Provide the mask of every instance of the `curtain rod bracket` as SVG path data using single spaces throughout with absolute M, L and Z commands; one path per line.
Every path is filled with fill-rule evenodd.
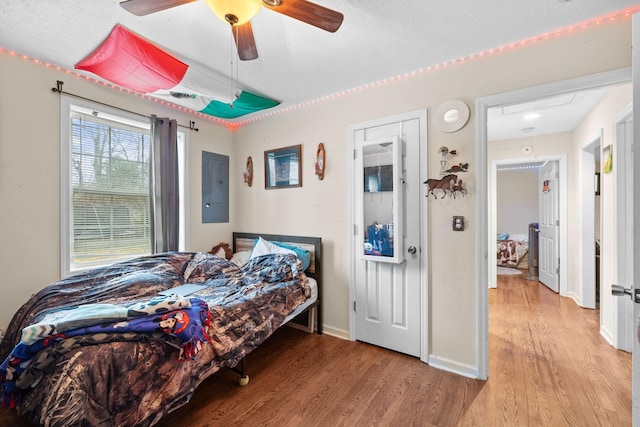
M 57 80 L 56 83 L 56 87 L 51 89 L 52 91 L 53 92 L 62 94 L 63 90 L 62 89 L 64 82 L 59 80 Z
M 189 121 L 189 129 L 193 131 L 199 132 L 199 129 L 195 127 L 195 121 Z

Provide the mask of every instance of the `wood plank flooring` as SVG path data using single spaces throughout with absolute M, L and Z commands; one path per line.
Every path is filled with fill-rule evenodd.
M 237 386 L 237 374 L 225 369 L 202 383 L 189 403 L 163 419 L 162 426 L 353 426 L 631 426 L 631 356 L 610 347 L 598 333 L 598 311 L 579 308 L 572 300 L 560 297 L 537 282 L 525 281 L 522 276 L 500 276 L 498 288 L 490 290 L 490 379 L 486 382 L 466 378 L 432 368 L 413 358 L 359 342 L 350 342 L 327 336 L 310 335 L 292 328 L 282 328 L 261 347 L 248 357 L 249 386 Z M 25 426 L 29 424 L 3 408 L 0 412 L 0 426 Z

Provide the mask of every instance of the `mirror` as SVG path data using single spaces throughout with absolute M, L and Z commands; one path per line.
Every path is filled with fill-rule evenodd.
M 449 100 L 440 105 L 440 106 L 436 112 L 435 117 L 436 122 L 441 131 L 449 133 L 451 132 L 455 132 L 463 128 L 466 124 L 469 118 L 469 108 L 466 103 L 460 100 Z
M 361 258 L 371 261 L 393 263 L 400 263 L 404 261 L 403 244 L 403 218 L 404 182 L 402 178 L 402 140 L 397 137 L 389 137 L 383 139 L 371 140 L 358 143 L 356 161 L 362 178 L 357 184 L 358 210 L 359 222 L 357 228 L 359 232 L 359 243 L 362 247 Z

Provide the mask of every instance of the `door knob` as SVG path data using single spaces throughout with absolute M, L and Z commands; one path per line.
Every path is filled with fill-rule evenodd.
M 611 291 L 612 295 L 617 296 L 623 296 L 628 295 L 635 303 L 640 303 L 640 288 L 633 289 L 631 288 L 625 288 L 621 285 L 611 284 Z
M 632 296 L 631 289 L 632 288 L 624 288 L 624 287 L 620 285 L 612 284 L 611 287 L 611 291 L 612 295 L 617 296 L 622 296 L 627 295 Z
M 415 246 L 410 246 L 408 249 L 408 253 L 413 255 L 414 254 L 418 251 L 417 250 Z

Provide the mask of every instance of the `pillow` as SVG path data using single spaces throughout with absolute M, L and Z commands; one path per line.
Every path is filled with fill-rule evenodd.
M 528 234 L 511 234 L 510 237 L 511 240 L 522 242 L 528 242 Z
M 296 254 L 293 250 L 287 249 L 276 245 L 271 242 L 259 237 L 252 251 L 250 258 L 251 259 L 261 256 L 271 254 L 285 253 Z
M 269 254 L 284 253 L 291 253 L 297 256 L 301 260 L 303 271 L 304 271 L 309 267 L 311 259 L 310 252 L 300 247 L 285 243 L 268 241 L 260 237 L 256 241 L 255 245 L 251 254 L 251 259 L 255 258 L 255 257 Z
M 499 240 L 507 240 L 509 236 L 509 234 L 505 233 L 501 233 L 503 234 L 498 234 L 497 239 L 497 240 L 501 241 Z
M 234 253 L 231 259 L 231 261 L 237 265 L 239 267 L 241 267 L 247 263 L 251 257 L 252 251 L 246 250 L 247 251 L 242 251 Z
M 292 245 L 287 243 L 277 242 L 271 242 L 274 244 L 282 248 L 288 249 L 294 251 L 297 256 L 301 260 L 302 264 L 303 271 L 306 271 L 309 266 L 310 266 L 311 258 L 310 252 L 307 250 L 298 246 Z

